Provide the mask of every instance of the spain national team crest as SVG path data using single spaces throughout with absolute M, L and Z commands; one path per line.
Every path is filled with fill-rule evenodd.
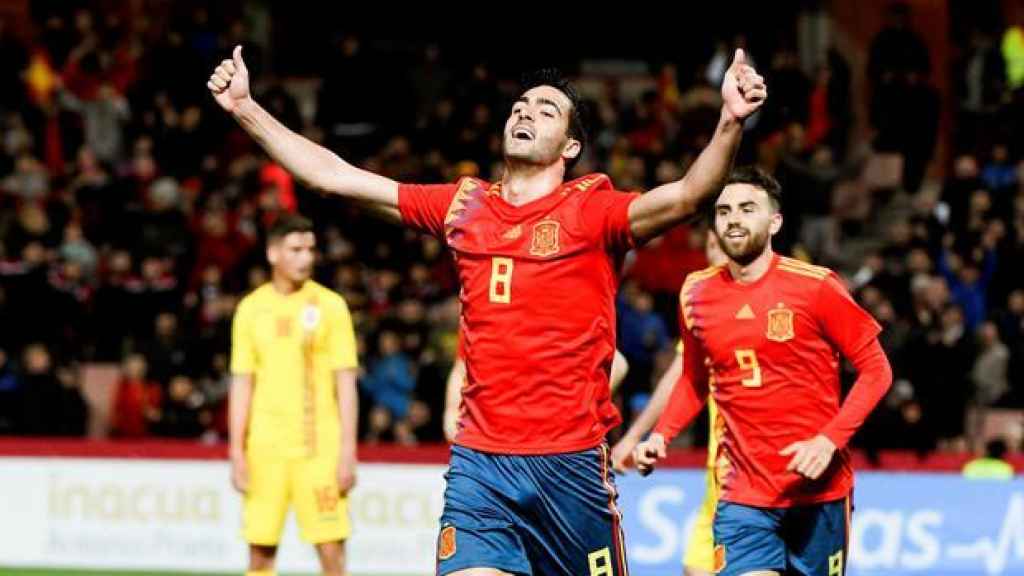
M 443 528 L 440 533 L 438 545 L 438 560 L 446 560 L 452 558 L 456 552 L 456 527 L 450 525 Z
M 793 311 L 787 308 L 781 303 L 767 313 L 768 323 L 766 337 L 770 340 L 778 342 L 784 342 L 794 338 L 794 332 Z
M 552 220 L 544 220 L 534 225 L 532 241 L 529 254 L 540 257 L 546 257 L 555 254 L 560 250 L 559 243 L 559 222 Z
M 714 547 L 714 559 L 713 572 L 717 574 L 726 568 L 726 551 L 724 545 L 719 544 Z

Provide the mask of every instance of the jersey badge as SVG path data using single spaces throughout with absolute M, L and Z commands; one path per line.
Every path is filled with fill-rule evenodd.
M 794 338 L 794 334 L 793 311 L 787 308 L 780 302 L 776 308 L 768 311 L 768 323 L 766 337 L 770 340 L 778 342 L 785 342 Z
M 553 220 L 544 220 L 534 225 L 532 241 L 530 249 L 530 254 L 534 256 L 545 257 L 558 253 L 560 249 L 559 242 L 559 230 L 560 226 L 558 222 Z
M 311 332 L 315 330 L 321 318 L 321 314 L 319 308 L 316 306 L 311 304 L 306 306 L 303 310 L 301 319 L 303 327 L 306 332 Z

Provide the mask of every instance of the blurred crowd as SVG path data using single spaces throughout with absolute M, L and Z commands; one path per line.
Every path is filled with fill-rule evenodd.
M 110 408 L 109 434 L 119 437 L 161 436 L 216 440 L 224 437 L 231 317 L 239 297 L 268 279 L 262 245 L 267 224 L 282 212 L 299 211 L 314 218 L 319 230 L 317 280 L 343 294 L 353 313 L 358 337 L 364 440 L 410 442 L 440 440 L 444 383 L 457 346 L 458 288 L 450 258 L 437 240 L 379 223 L 357 208 L 309 193 L 269 159 L 213 104 L 204 87 L 206 75 L 237 43 L 244 43 L 261 103 L 288 126 L 336 150 L 348 160 L 401 181 L 443 182 L 465 175 L 500 178 L 500 130 L 516 87 L 498 80 L 486 64 L 451 63 L 439 44 L 417 43 L 400 63 L 404 90 L 352 89 L 377 86 L 382 55 L 355 33 L 334 38 L 309 109 L 260 63 L 268 61 L 242 18 L 214 17 L 200 6 L 161 21 L 58 4 L 33 11 L 34 32 L 26 43 L 0 24 L 0 326 L 0 434 L 83 435 L 89 415 L 78 368 L 95 362 L 121 365 Z M 884 325 L 882 340 L 893 364 L 897 384 L 856 440 L 867 448 L 961 449 L 988 408 L 1024 408 L 1024 249 L 1024 151 L 1013 137 L 1024 119 L 1024 32 L 1019 25 L 974 30 L 957 57 L 949 160 L 935 156 L 943 100 L 931 79 L 934 63 L 906 8 L 897 4 L 872 42 L 867 66 L 870 136 L 856 133 L 851 65 L 833 48 L 811 73 L 802 68 L 796 46 L 783 44 L 750 53 L 771 88 L 767 106 L 748 123 L 741 159 L 771 170 L 784 185 L 786 222 L 775 248 L 842 272 L 856 298 Z M 718 88 L 738 37 L 720 42 L 700 67 L 652 62 L 636 96 L 613 76 L 585 80 L 592 142 L 576 173 L 607 172 L 620 190 L 641 190 L 679 178 L 713 134 L 720 104 Z M 675 349 L 677 292 L 686 273 L 704 267 L 702 223 L 673 230 L 629 256 L 619 300 L 619 346 L 632 366 L 619 398 L 627 419 L 639 411 Z

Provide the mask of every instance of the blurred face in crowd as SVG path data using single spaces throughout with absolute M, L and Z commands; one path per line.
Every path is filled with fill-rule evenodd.
M 989 347 L 998 342 L 999 338 L 998 330 L 995 324 L 991 322 L 985 322 L 978 329 L 979 340 L 984 347 Z
M 946 329 L 956 328 L 962 325 L 963 321 L 963 314 L 961 309 L 956 306 L 949 306 L 943 311 L 941 319 L 942 327 Z
M 46 251 L 43 245 L 39 241 L 34 241 L 27 244 L 22 251 L 22 260 L 27 264 L 34 265 L 43 263 L 46 258 Z
M 177 319 L 173 313 L 165 312 L 158 315 L 155 321 L 155 331 L 158 336 L 167 338 L 168 337 L 172 337 L 176 333 L 178 324 Z
M 980 272 L 977 266 L 973 262 L 969 261 L 964 264 L 960 270 L 960 277 L 963 284 L 972 285 L 977 282 L 980 276 Z
M 907 255 L 907 267 L 910 273 L 916 274 L 921 273 L 928 273 L 931 269 L 931 260 L 928 254 L 924 249 L 916 248 Z
M 155 280 L 160 278 L 164 273 L 164 264 L 159 258 L 149 257 L 142 261 L 142 277 L 148 280 Z
M 393 332 L 389 331 L 385 331 L 380 336 L 378 344 L 379 346 L 379 351 L 382 356 L 389 356 L 398 353 L 400 350 L 401 343 L 397 335 Z
M 778 232 L 782 224 L 782 216 L 765 190 L 746 183 L 734 183 L 725 187 L 716 201 L 714 212 L 714 230 L 722 249 L 731 260 L 741 265 L 747 265 L 751 263 L 767 249 L 771 236 Z
M 964 180 L 977 177 L 979 172 L 977 160 L 972 155 L 963 155 L 956 158 L 954 165 L 954 174 L 956 178 Z
M 295 284 L 301 284 L 312 276 L 314 262 L 315 236 L 313 232 L 293 232 L 271 242 L 268 247 L 268 259 L 272 266 L 274 276 L 288 281 Z
M 1020 290 L 1015 290 L 1008 296 L 1008 309 L 1015 314 L 1024 314 L 1024 291 Z
M 145 377 L 147 370 L 147 364 L 144 356 L 138 354 L 134 354 L 126 358 L 123 369 L 126 377 L 135 380 L 141 380 Z
M 527 90 L 514 105 L 504 127 L 503 142 L 503 149 L 506 160 L 512 163 L 544 167 L 553 164 L 560 158 L 573 159 L 581 152 L 581 144 L 576 140 L 567 136 L 572 112 L 572 103 L 566 95 L 551 86 L 542 85 Z
M 185 376 L 179 375 L 172 378 L 169 387 L 170 396 L 172 400 L 179 403 L 183 403 L 188 400 L 193 391 L 193 386 L 191 380 Z
M 130 272 L 132 265 L 132 259 L 130 253 L 126 251 L 120 250 L 113 253 L 109 263 L 109 267 L 112 274 L 122 274 Z
M 44 374 L 50 371 L 51 367 L 51 359 L 48 350 L 40 344 L 33 344 L 26 348 L 23 359 L 26 372 L 32 375 Z

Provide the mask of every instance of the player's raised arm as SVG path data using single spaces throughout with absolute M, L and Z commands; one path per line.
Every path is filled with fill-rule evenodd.
M 747 63 L 743 50 L 737 50 L 733 62 L 725 76 L 722 87 L 723 103 L 720 120 L 712 140 L 680 180 L 662 185 L 647 192 L 630 205 L 629 214 L 631 233 L 639 243 L 656 236 L 694 214 L 705 199 L 712 194 L 720 191 L 732 167 L 733 161 L 741 140 L 743 120 L 760 108 L 767 96 L 767 89 L 763 78 Z
M 318 191 L 335 194 L 363 203 L 383 217 L 396 222 L 400 220 L 398 205 L 398 183 L 388 178 L 365 171 L 346 162 L 331 151 L 297 134 L 282 124 L 256 102 L 251 96 L 248 71 L 242 58 L 240 46 L 236 46 L 230 59 L 223 60 L 210 77 L 207 85 L 219 105 L 233 116 L 244 130 L 276 161 L 306 185 Z

